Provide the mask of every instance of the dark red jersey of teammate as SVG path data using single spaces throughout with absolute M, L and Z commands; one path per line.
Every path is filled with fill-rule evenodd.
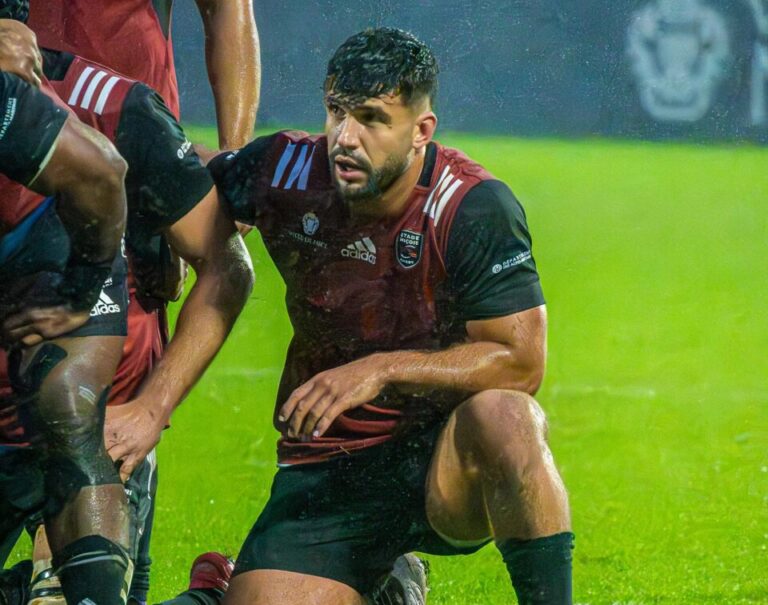
M 179 114 L 179 100 L 170 29 L 172 0 L 47 0 L 31 2 L 29 25 L 36 34 L 41 47 L 66 51 L 107 66 L 122 74 L 148 85 L 158 92 L 178 120 Z
M 236 154 L 221 155 L 210 165 L 219 190 L 223 193 L 236 219 L 256 225 L 285 282 L 287 308 L 294 329 L 277 398 L 277 410 L 293 390 L 321 371 L 336 367 L 375 352 L 402 350 L 437 350 L 467 338 L 463 320 L 447 285 L 446 250 L 457 210 L 468 192 L 493 176 L 461 152 L 434 144 L 429 147 L 425 169 L 400 218 L 362 224 L 351 221 L 347 204 L 338 196 L 331 178 L 326 137 L 291 132 L 258 139 Z M 282 437 L 277 449 L 281 463 L 307 462 L 381 443 L 413 423 L 435 421 L 435 397 L 464 398 L 458 393 L 431 393 L 424 399 L 389 388 L 374 401 L 340 415 L 325 435 L 306 443 Z M 275 419 L 278 430 L 286 428 Z

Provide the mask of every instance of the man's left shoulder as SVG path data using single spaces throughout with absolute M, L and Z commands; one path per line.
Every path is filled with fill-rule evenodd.
M 438 157 L 445 165 L 450 167 L 451 172 L 466 179 L 474 184 L 487 180 L 497 180 L 495 176 L 488 170 L 480 164 L 472 159 L 464 152 L 458 149 L 450 147 L 446 147 L 438 144 Z

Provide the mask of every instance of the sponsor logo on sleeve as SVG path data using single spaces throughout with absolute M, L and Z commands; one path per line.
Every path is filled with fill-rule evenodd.
M 531 251 L 524 251 L 511 258 L 507 259 L 500 263 L 497 263 L 492 266 L 491 271 L 494 274 L 498 274 L 521 264 L 528 260 L 532 257 Z
M 15 116 L 17 104 L 17 98 L 12 97 L 8 99 L 2 121 L 0 125 L 0 140 L 5 136 L 7 131 Z
M 401 230 L 398 236 L 396 244 L 396 254 L 399 264 L 408 270 L 418 264 L 422 256 L 423 242 L 423 234 L 408 230 Z
M 178 159 L 183 159 L 187 153 L 188 153 L 192 146 L 192 144 L 189 140 L 185 138 L 185 140 L 182 144 L 177 150 L 177 155 Z

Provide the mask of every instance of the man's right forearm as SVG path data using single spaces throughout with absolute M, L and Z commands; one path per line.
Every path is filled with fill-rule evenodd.
M 219 135 L 219 145 L 222 150 L 242 147 L 251 139 L 259 102 L 261 71 L 259 40 L 251 0 L 196 0 L 204 25 L 206 36 L 206 59 L 208 74 L 215 100 Z

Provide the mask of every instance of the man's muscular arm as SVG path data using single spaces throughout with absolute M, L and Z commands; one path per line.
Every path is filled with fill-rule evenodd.
M 259 40 L 251 0 L 196 0 L 204 26 L 206 38 L 206 58 L 208 74 L 215 99 L 220 149 L 231 149 L 243 147 L 252 137 L 259 101 L 261 70 Z
M 435 352 L 401 351 L 377 353 L 319 374 L 295 390 L 280 410 L 280 420 L 289 424 L 288 436 L 306 439 L 322 435 L 342 412 L 371 401 L 388 385 L 453 389 L 471 394 L 490 389 L 513 389 L 535 394 L 543 378 L 546 356 L 546 310 L 543 305 L 504 317 L 468 322 L 466 326 L 470 342 Z
M 124 405 L 108 409 L 106 437 L 109 452 L 114 460 L 122 460 L 121 474 L 125 479 L 155 446 L 174 409 L 178 406 L 200 377 L 222 345 L 245 303 L 253 285 L 253 271 L 248 253 L 233 224 L 222 212 L 215 187 L 186 215 L 165 231 L 171 247 L 194 268 L 197 278 L 180 310 L 174 334 L 164 354 L 147 379 L 137 397 Z

